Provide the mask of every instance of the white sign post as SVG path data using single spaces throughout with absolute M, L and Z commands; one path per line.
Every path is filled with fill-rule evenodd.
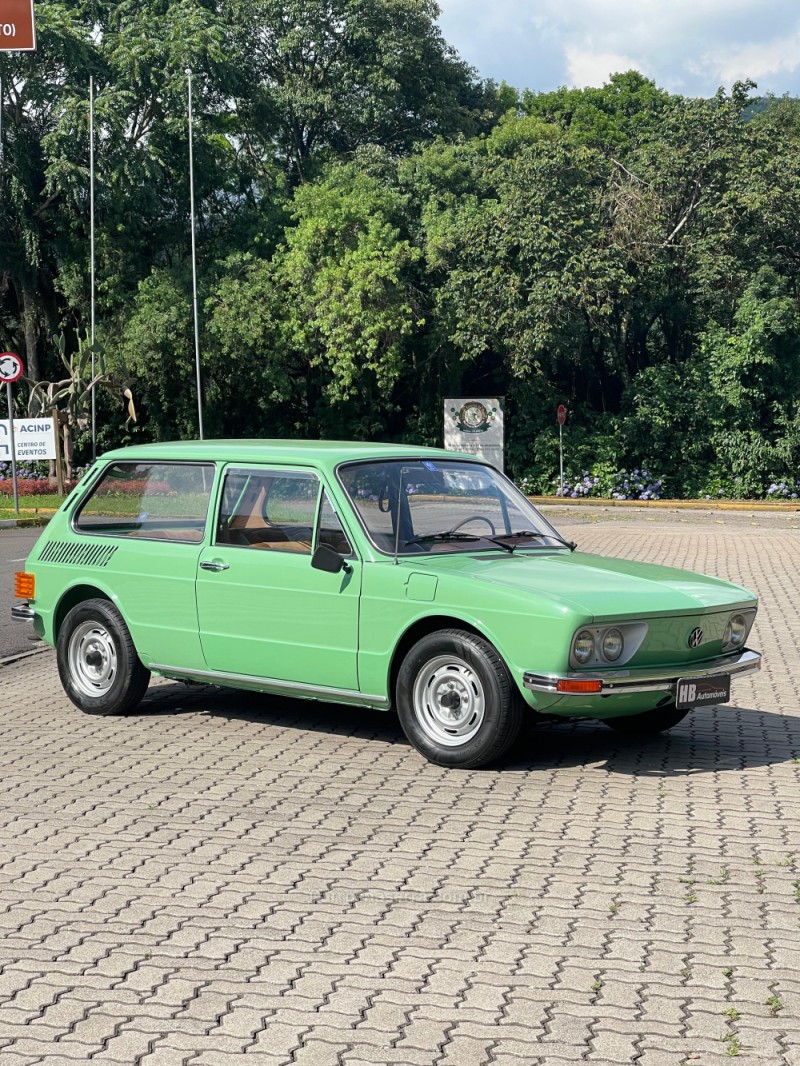
M 20 378 L 25 370 L 22 361 L 15 353 L 6 352 L 0 354 L 0 382 L 6 382 L 9 422 L 10 448 L 14 507 L 15 513 L 19 514 L 19 503 L 16 464 L 16 454 L 14 434 L 13 404 L 12 383 Z
M 504 467 L 504 426 L 502 397 L 483 398 L 456 398 L 444 400 L 444 445 L 446 449 L 471 453 L 492 464 L 502 471 Z

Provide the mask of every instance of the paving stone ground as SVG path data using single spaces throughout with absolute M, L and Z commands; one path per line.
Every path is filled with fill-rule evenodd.
M 555 520 L 586 549 L 704 570 L 747 584 L 763 598 L 753 642 L 767 653 L 764 671 L 735 685 L 734 704 L 694 715 L 667 736 L 643 745 L 593 724 L 530 727 L 504 766 L 483 772 L 446 771 L 427 764 L 407 745 L 391 717 L 371 712 L 163 683 L 154 685 L 139 712 L 125 718 L 84 717 L 62 696 L 50 651 L 0 668 L 0 1059 L 3 1066 L 107 1063 L 122 1066 L 226 1066 L 244 1055 L 256 1066 L 559 1066 L 575 1062 L 606 1066 L 717 1066 L 735 1056 L 750 1066 L 800 1066 L 800 714 L 796 692 L 800 666 L 799 549 L 797 518 L 621 513 L 584 516 L 570 511 Z

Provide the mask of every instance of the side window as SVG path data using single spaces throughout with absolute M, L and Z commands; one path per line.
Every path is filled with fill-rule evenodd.
M 216 543 L 267 550 L 311 554 L 313 534 L 319 491 L 319 481 L 315 475 L 302 471 L 232 469 L 226 473 L 216 531 Z
M 384 551 L 393 551 L 396 540 L 394 520 L 398 495 L 398 463 L 382 463 L 354 464 L 341 469 L 340 478 L 353 506 L 376 545 Z
M 203 539 L 214 475 L 214 466 L 210 464 L 144 462 L 117 462 L 107 467 L 76 516 L 75 526 L 79 531 L 119 536 L 198 543 Z
M 316 545 L 326 544 L 344 557 L 352 554 L 352 549 L 338 516 L 334 510 L 326 491 L 323 490 L 320 508 Z

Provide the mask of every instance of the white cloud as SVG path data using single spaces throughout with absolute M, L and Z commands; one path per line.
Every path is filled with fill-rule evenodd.
M 800 39 L 800 22 L 796 6 L 781 0 L 579 0 L 540 0 L 539 9 L 544 9 L 550 28 L 558 32 L 571 84 L 601 84 L 606 64 L 619 60 L 615 70 L 649 68 L 661 83 L 673 83 L 689 74 L 705 76 L 729 85 L 733 81 L 748 76 L 756 78 L 796 69 L 797 44 Z M 792 32 L 774 34 L 779 21 Z M 762 40 L 766 28 L 769 37 Z
M 797 8 L 783 0 L 652 0 L 570 0 L 569 4 L 561 0 L 538 0 L 537 12 L 570 41 L 581 40 L 614 50 L 637 51 L 641 48 L 656 49 L 678 44 L 691 48 L 698 34 L 707 39 L 716 35 L 726 36 L 727 28 L 743 20 L 749 20 L 751 30 L 769 16 L 769 8 L 795 13 Z
M 800 6 L 796 0 L 490 0 L 438 0 L 443 8 L 441 22 L 446 37 L 482 75 L 542 91 L 562 85 L 601 85 L 616 71 L 637 68 L 667 90 L 709 96 L 720 86 L 748 77 L 758 81 L 761 92 L 800 94 Z
M 646 74 L 641 63 L 629 56 L 614 52 L 601 52 L 567 45 L 565 52 L 569 85 L 580 88 L 590 87 L 600 87 L 609 81 L 613 73 L 635 69 Z
M 708 69 L 714 72 L 721 84 L 729 85 L 736 80 L 742 80 L 748 77 L 758 81 L 778 75 L 796 73 L 800 67 L 800 31 L 789 37 L 780 37 L 764 43 L 747 43 L 707 53 L 700 58 L 700 69 Z

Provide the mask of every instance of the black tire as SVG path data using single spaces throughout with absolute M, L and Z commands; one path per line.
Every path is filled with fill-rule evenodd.
M 677 709 L 672 703 L 636 715 L 605 720 L 605 724 L 620 734 L 635 737 L 642 737 L 655 736 L 676 726 L 689 714 L 689 709 Z
M 134 708 L 142 699 L 150 681 L 150 673 L 141 663 L 126 625 L 119 611 L 111 602 L 103 599 L 91 599 L 78 604 L 69 611 L 60 629 L 56 646 L 59 675 L 66 694 L 79 709 L 88 714 L 99 715 L 122 714 Z
M 405 657 L 398 674 L 396 689 L 396 707 L 401 726 L 410 743 L 431 762 L 441 766 L 474 769 L 498 760 L 515 743 L 522 725 L 525 705 L 503 661 L 493 646 L 477 635 L 456 628 L 430 633 L 415 644 Z

